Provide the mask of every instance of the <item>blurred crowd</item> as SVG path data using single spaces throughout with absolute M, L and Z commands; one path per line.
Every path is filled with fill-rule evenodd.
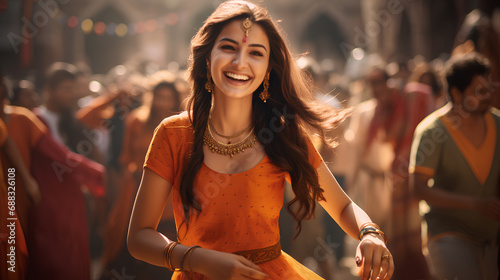
M 0 268 L 0 279 L 130 279 L 120 277 L 128 275 L 141 279 L 168 279 L 170 271 L 135 260 L 128 252 L 126 245 L 127 229 L 134 198 L 141 179 L 144 158 L 155 129 L 163 119 L 184 110 L 183 101 L 190 92 L 182 70 L 146 72 L 123 65 L 116 66 L 105 75 L 93 75 L 90 69 L 56 61 L 48 68 L 43 82 L 28 79 L 14 80 L 5 75 L 1 77 L 0 94 L 2 105 L 0 112 L 1 126 L 6 128 L 6 141 L 2 148 L 2 190 Z M 318 88 L 318 98 L 335 107 L 353 108 L 352 115 L 331 135 L 340 144 L 334 152 L 318 141 L 317 146 L 332 172 L 349 195 L 383 228 L 390 240 L 388 244 L 395 259 L 396 271 L 393 279 L 432 279 L 433 267 L 428 265 L 421 215 L 427 208 L 415 198 L 410 188 L 408 167 L 415 128 L 426 116 L 450 102 L 442 72 L 448 56 L 425 62 L 422 56 L 388 63 L 375 54 L 368 54 L 360 49 L 353 49 L 343 73 L 324 72 L 310 56 L 301 57 L 298 62 L 311 76 Z M 343 268 L 354 253 L 341 229 L 318 207 L 315 219 L 303 223 L 303 234 L 292 242 L 294 223 L 284 212 L 281 216 L 282 245 L 285 250 L 326 279 L 335 279 L 334 270 Z M 500 36 L 484 17 L 465 25 L 457 36 L 456 44 L 449 56 L 456 57 L 475 51 L 490 59 L 493 91 L 492 106 L 500 109 Z M 16 233 L 16 278 L 8 273 L 9 250 L 6 218 L 15 216 L 21 230 Z M 175 223 L 169 202 L 157 229 L 170 238 L 175 238 Z M 6 169 L 16 167 L 15 196 L 15 213 L 8 212 L 6 205 L 9 199 Z

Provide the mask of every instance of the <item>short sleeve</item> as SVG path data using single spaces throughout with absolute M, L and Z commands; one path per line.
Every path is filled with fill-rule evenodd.
M 0 119 L 0 146 L 2 146 L 4 145 L 8 135 L 7 127 L 6 126 L 2 119 Z
M 422 129 L 421 127 L 417 127 L 412 144 L 409 167 L 409 173 L 418 173 L 433 176 L 438 166 L 442 148 L 444 133 L 445 133 L 444 128 L 436 127 Z
M 43 135 L 50 133 L 44 123 L 31 111 L 25 108 L 13 106 L 10 108 L 14 108 L 15 112 L 20 116 L 19 120 L 23 123 L 18 125 L 23 125 L 29 129 L 30 139 L 30 147 L 33 148 L 37 146 L 38 142 Z
M 149 168 L 172 184 L 174 183 L 175 171 L 174 164 L 175 160 L 174 157 L 174 153 L 171 147 L 175 147 L 175 138 L 173 134 L 168 132 L 168 128 L 166 126 L 164 121 L 154 130 L 154 135 L 151 142 L 149 147 L 145 159 L 144 168 Z

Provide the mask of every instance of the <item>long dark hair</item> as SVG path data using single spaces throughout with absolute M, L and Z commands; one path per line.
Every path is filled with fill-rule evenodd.
M 193 190 L 193 182 L 204 161 L 203 148 L 203 138 L 211 108 L 212 94 L 207 92 L 204 87 L 207 80 L 207 62 L 216 39 L 222 30 L 230 21 L 249 17 L 254 23 L 260 25 L 265 31 L 270 43 L 270 85 L 269 90 L 271 97 L 265 104 L 258 96 L 263 88 L 262 84 L 253 94 L 252 107 L 252 121 L 259 140 L 265 148 L 265 152 L 276 166 L 289 173 L 291 177 L 291 184 L 296 197 L 287 204 L 287 209 L 297 222 L 298 234 L 301 230 L 301 221 L 312 216 L 315 209 L 315 201 L 324 200 L 323 191 L 320 187 L 316 170 L 308 161 L 307 129 L 315 129 L 324 140 L 324 128 L 334 128 L 344 117 L 342 113 L 332 112 L 332 108 L 327 108 L 314 101 L 312 88 L 306 74 L 297 67 L 286 44 L 268 13 L 267 10 L 245 1 L 229 1 L 221 4 L 207 20 L 192 39 L 188 73 L 192 88 L 187 107 L 190 119 L 195 133 L 192 153 L 185 168 L 180 187 L 180 192 L 187 224 L 189 220 L 191 209 L 201 212 L 201 206 L 195 198 Z M 280 124 L 280 128 L 276 130 L 276 121 Z M 291 206 L 298 201 L 298 207 Z

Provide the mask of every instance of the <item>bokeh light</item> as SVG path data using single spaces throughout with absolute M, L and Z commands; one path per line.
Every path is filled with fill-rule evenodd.
M 68 18 L 67 22 L 67 26 L 70 28 L 74 28 L 78 26 L 78 18 L 76 16 L 72 16 Z
M 351 54 L 354 59 L 360 61 L 358 60 L 362 60 L 365 56 L 365 53 L 363 49 L 359 48 L 356 48 L 352 50 Z
M 113 23 L 108 23 L 106 26 L 106 34 L 109 35 L 115 35 L 115 31 L 116 31 L 117 24 L 112 22 Z
M 145 28 L 145 23 L 141 21 L 135 24 L 135 32 L 139 34 L 144 32 Z
M 174 13 L 169 13 L 165 18 L 165 23 L 166 21 L 167 25 L 173 26 L 176 25 L 179 19 L 178 15 Z
M 81 26 L 83 32 L 86 33 L 90 33 L 93 29 L 93 21 L 90 19 L 86 19 L 82 21 Z
M 89 83 L 89 87 L 90 91 L 97 93 L 102 89 L 102 86 L 100 82 L 94 80 Z
M 158 24 L 156 20 L 154 19 L 150 19 L 152 20 L 148 20 L 145 24 L 145 27 L 146 31 L 151 32 L 153 32 L 158 26 Z
M 106 31 L 106 27 L 105 23 L 101 22 L 97 22 L 94 27 L 94 32 L 98 35 L 103 35 L 105 32 Z
M 122 23 L 121 23 L 117 25 L 115 31 L 117 36 L 122 37 L 126 35 L 128 31 L 128 29 L 127 25 L 126 25 Z

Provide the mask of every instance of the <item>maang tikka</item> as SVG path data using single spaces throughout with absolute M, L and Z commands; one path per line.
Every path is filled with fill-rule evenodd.
M 247 17 L 241 24 L 241 28 L 245 34 L 243 39 L 243 43 L 246 43 L 247 41 L 248 34 L 251 30 L 253 27 L 253 22 Z

